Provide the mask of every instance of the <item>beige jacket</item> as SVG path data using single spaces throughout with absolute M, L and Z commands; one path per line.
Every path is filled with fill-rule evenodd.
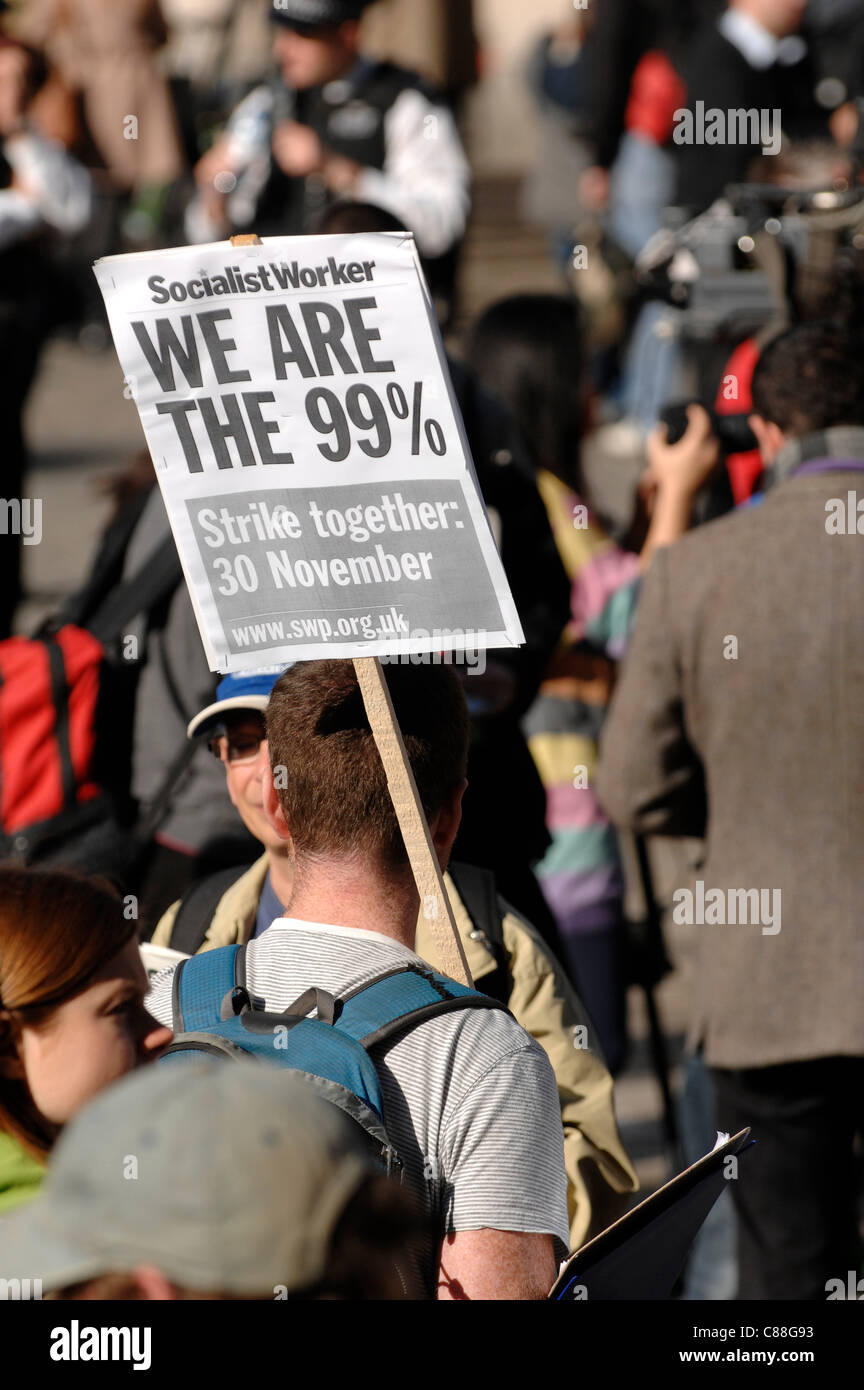
M 156 51 L 164 41 L 166 31 L 157 0 L 30 0 L 21 9 L 16 33 L 24 40 L 43 50 L 69 90 L 81 94 L 89 132 L 98 151 L 119 187 L 132 189 L 175 181 L 183 171 L 183 158 L 174 106 L 166 80 L 156 64 Z
M 564 1127 L 571 1247 L 575 1250 L 622 1215 L 628 1205 L 628 1195 L 638 1189 L 637 1179 L 618 1132 L 612 1101 L 613 1082 L 600 1053 L 599 1045 L 576 994 L 537 932 L 516 915 L 510 912 L 503 918 L 503 936 L 514 987 L 507 1005 L 516 1021 L 542 1045 L 556 1074 Z M 248 941 L 254 928 L 257 906 L 268 867 L 265 854 L 227 890 L 217 908 L 202 950 Z M 496 961 L 490 949 L 473 933 L 473 925 L 449 875 L 444 877 L 472 976 L 481 990 L 483 977 L 496 969 Z M 427 923 L 420 917 L 415 949 L 430 965 L 440 969 Z M 154 944 L 168 946 L 178 903 L 164 913 L 152 938 Z M 587 1038 L 589 1046 L 576 1046 Z

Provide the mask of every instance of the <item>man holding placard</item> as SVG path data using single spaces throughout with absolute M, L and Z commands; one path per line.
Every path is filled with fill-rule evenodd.
M 624 1213 L 638 1181 L 618 1133 L 613 1104 L 613 1084 L 585 1011 L 562 969 L 534 927 L 499 894 L 494 876 L 484 870 L 450 860 L 445 884 L 476 988 L 503 1002 L 517 1022 L 543 1046 L 556 1075 L 563 1128 L 572 1250 L 577 1249 Z M 187 736 L 207 745 L 224 773 L 228 795 L 244 826 L 266 852 L 247 869 L 224 867 L 198 881 L 162 915 L 144 952 L 153 951 L 156 970 L 169 962 L 159 954 L 164 947 L 186 954 L 201 953 L 258 938 L 276 918 L 284 916 L 295 891 L 290 844 L 270 825 L 263 807 L 263 788 L 270 769 L 265 720 L 270 694 L 283 670 L 268 668 L 225 677 L 214 700 L 191 720 Z M 413 950 L 434 968 L 441 968 L 428 922 L 420 911 Z
M 368 1038 L 368 1050 L 379 1078 L 387 1133 L 404 1164 L 404 1181 L 422 1200 L 437 1238 L 424 1257 L 424 1285 L 444 1299 L 540 1299 L 547 1295 L 569 1241 L 562 1125 L 555 1076 L 544 1051 L 505 1011 L 493 1007 L 446 1011 L 440 1002 L 380 1041 Z M 428 968 L 414 950 L 419 902 L 412 871 L 354 671 L 347 661 L 300 662 L 281 675 L 269 698 L 267 728 L 273 774 L 264 785 L 265 810 L 274 832 L 291 842 L 292 890 L 286 912 L 246 946 L 243 965 L 246 988 L 271 1016 L 280 1017 L 311 988 L 342 1000 L 397 971 Z M 458 679 L 452 669 L 388 667 L 388 685 L 440 866 L 446 866 L 459 823 L 467 748 L 467 708 Z M 160 1021 L 176 1020 L 174 968 L 155 979 L 147 1007 Z M 231 945 L 197 958 L 212 962 Z
M 280 935 L 290 954 L 312 933 L 305 962 L 262 961 L 261 993 L 291 989 L 310 965 L 320 989 L 343 990 L 386 967 L 411 964 L 419 897 L 448 975 L 470 984 L 470 974 L 440 874 L 459 826 L 467 743 L 466 701 L 454 672 L 440 666 L 442 655 L 522 643 L 522 630 L 483 506 L 430 301 L 410 236 L 394 233 L 276 240 L 109 258 L 96 265 L 117 349 L 142 418 L 211 668 L 225 672 L 287 661 L 286 727 L 278 761 L 297 760 L 282 790 L 273 789 L 268 811 L 293 839 L 296 873 L 290 930 Z M 446 1250 L 427 1267 L 430 1288 L 437 1270 L 443 1297 L 545 1297 L 568 1239 L 562 1131 L 554 1075 L 542 1049 L 505 1014 L 469 1010 L 425 1020 L 385 1050 L 380 1075 L 408 1173 L 429 1198 Z M 171 991 L 163 977 L 154 986 L 153 1009 L 171 1012 Z M 371 656 L 396 661 L 389 684 L 402 696 L 396 710 L 379 664 Z M 345 732 L 354 763 L 346 770 L 334 732 Z M 326 660 L 322 687 L 309 661 L 353 657 L 356 665 Z M 299 819 L 281 803 L 296 793 L 305 797 Z M 273 927 L 258 944 L 266 957 L 279 934 Z M 404 668 L 418 659 L 430 667 L 424 673 Z

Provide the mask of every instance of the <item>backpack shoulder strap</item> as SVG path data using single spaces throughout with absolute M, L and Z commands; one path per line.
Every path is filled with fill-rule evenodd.
M 62 606 L 55 621 L 57 627 L 69 623 L 79 626 L 86 626 L 89 620 L 113 589 L 120 585 L 123 561 L 133 532 L 146 506 L 152 487 L 143 490 L 122 508 L 103 534 L 88 576 L 83 586 L 70 596 Z
M 172 1024 L 175 1034 L 206 1030 L 222 1021 L 222 1001 L 236 986 L 245 984 L 244 960 L 246 947 L 232 945 L 209 951 L 180 962 L 175 971 L 172 984 Z
M 148 611 L 177 588 L 182 577 L 182 570 L 173 535 L 169 533 L 136 572 L 114 589 L 87 623 L 88 630 L 105 646 L 121 634 L 126 624 L 139 615 Z
M 504 944 L 502 908 L 494 873 L 482 867 L 453 861 L 447 868 L 476 931 L 482 933 L 496 962 L 495 970 L 482 977 L 479 984 L 483 991 L 506 1005 L 512 989 L 507 952 Z
M 247 869 L 233 866 L 209 875 L 192 884 L 181 899 L 175 918 L 168 945 L 173 949 L 184 952 L 191 956 L 200 950 L 221 899 L 228 890 Z
M 335 1028 L 366 1048 L 404 1032 L 431 1017 L 465 1007 L 490 1008 L 506 1008 L 501 1002 L 455 982 L 429 969 L 409 965 L 392 969 L 340 999 L 335 1024 Z

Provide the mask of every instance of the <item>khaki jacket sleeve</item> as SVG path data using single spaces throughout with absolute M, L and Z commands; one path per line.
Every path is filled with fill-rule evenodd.
M 544 1048 L 555 1073 L 562 1115 L 571 1245 L 574 1251 L 621 1216 L 629 1206 L 628 1194 L 638 1190 L 638 1180 L 619 1135 L 613 1107 L 613 1084 L 596 1037 L 573 987 L 537 931 L 499 899 L 503 913 L 503 938 L 513 985 L 507 1004 L 516 1021 Z M 473 924 L 449 874 L 444 879 L 475 986 L 482 991 L 484 976 L 495 970 L 495 959 L 481 934 L 472 933 Z M 415 950 L 436 969 L 441 968 L 429 925 L 419 914 Z
M 508 1006 L 518 1023 L 538 1041 L 546 1052 L 556 1076 L 565 1135 L 565 1164 L 568 1182 L 568 1213 L 571 1230 L 571 1247 L 574 1251 L 621 1216 L 629 1205 L 628 1195 L 638 1190 L 638 1181 L 619 1134 L 613 1106 L 613 1083 L 602 1057 L 597 1037 L 572 986 L 537 932 L 512 912 L 504 916 L 504 942 L 510 958 L 513 987 Z
M 158 946 L 169 947 L 171 935 L 181 900 L 179 899 L 164 911 L 151 937 L 151 943 Z

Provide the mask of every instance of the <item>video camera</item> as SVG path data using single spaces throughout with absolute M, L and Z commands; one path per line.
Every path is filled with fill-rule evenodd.
M 864 284 L 864 188 L 822 188 L 806 190 L 758 184 L 731 185 L 725 197 L 695 220 L 659 232 L 648 244 L 636 263 L 636 278 L 645 298 L 661 299 L 681 311 L 682 335 L 693 342 L 734 341 L 764 330 L 774 319 L 780 324 L 803 316 L 820 301 L 827 302 L 843 274 L 855 273 Z
M 683 210 L 670 209 L 670 224 L 650 241 L 636 263 L 636 277 L 644 298 L 662 300 L 675 308 L 674 328 L 691 381 L 677 383 L 676 396 L 704 403 L 724 454 L 743 453 L 758 447 L 745 413 L 721 414 L 711 409 L 732 351 L 748 337 L 767 337 L 791 324 L 828 315 L 864 319 L 864 103 L 860 103 L 859 139 L 845 168 L 837 164 L 849 158 L 831 145 L 801 146 L 782 156 L 781 182 L 754 182 L 730 186 L 721 200 L 695 219 L 687 220 Z M 674 444 L 687 428 L 686 404 L 669 405 L 660 415 Z

